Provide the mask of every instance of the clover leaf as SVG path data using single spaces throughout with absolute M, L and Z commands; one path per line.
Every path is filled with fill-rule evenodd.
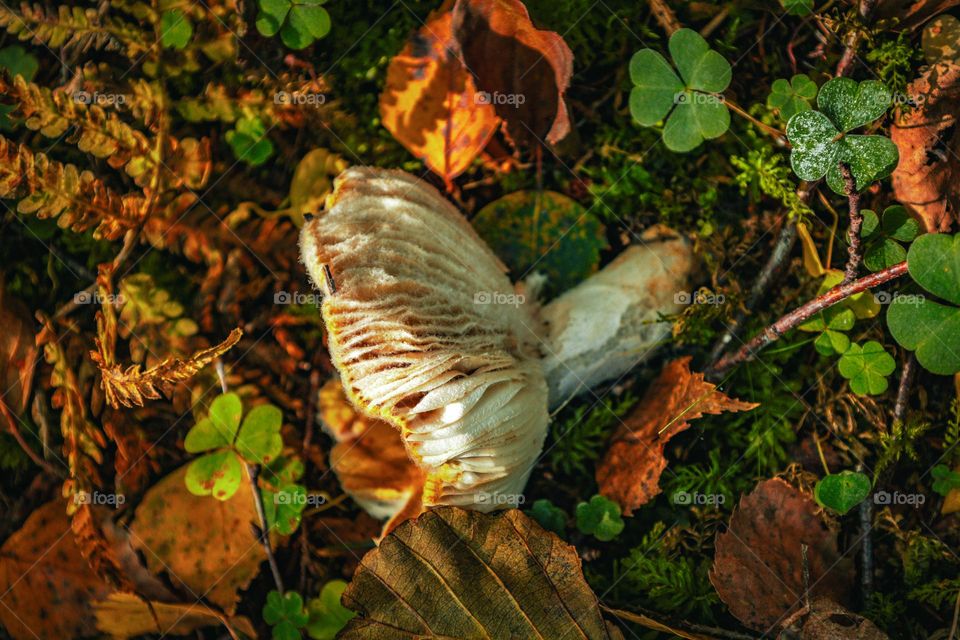
M 222 501 L 230 499 L 240 487 L 242 480 L 242 466 L 235 452 L 229 449 L 224 449 L 205 455 L 193 461 L 187 469 L 185 480 L 186 486 L 191 493 L 199 496 L 210 495 Z
M 258 117 L 240 118 L 236 123 L 235 128 L 226 132 L 225 138 L 233 151 L 236 158 L 245 162 L 252 166 L 258 166 L 267 160 L 272 154 L 274 149 L 273 144 L 266 135 L 266 127 Z
M 258 0 L 259 11 L 256 21 L 257 30 L 263 35 L 271 37 L 279 33 L 284 44 L 291 49 L 299 50 L 326 36 L 330 32 L 331 25 L 329 13 L 321 6 L 326 0 Z
M 778 111 L 783 121 L 789 121 L 795 114 L 812 109 L 811 102 L 817 95 L 817 85 L 805 74 L 798 74 L 793 76 L 791 80 L 778 79 L 773 82 L 767 101 L 767 106 Z
M 282 413 L 278 407 L 264 404 L 253 408 L 244 419 L 236 439 L 235 446 L 239 454 L 249 462 L 258 463 L 267 463 L 276 458 L 282 450 L 283 443 L 280 431 L 282 424 Z
M 264 508 L 268 529 L 276 529 L 281 535 L 290 535 L 298 528 L 308 499 L 306 487 L 292 483 L 282 486 L 276 491 L 262 490 Z
M 960 473 L 952 470 L 946 465 L 942 464 L 938 464 L 932 468 L 931 473 L 934 480 L 932 487 L 935 492 L 942 496 L 946 496 L 953 490 L 960 489 Z
M 262 610 L 263 620 L 272 627 L 272 640 L 299 640 L 302 636 L 299 630 L 307 625 L 309 617 L 304 607 L 302 596 L 294 591 L 288 591 L 281 596 L 279 592 L 274 590 L 267 594 L 266 602 Z
M 338 632 L 357 614 L 341 605 L 341 597 L 348 584 L 342 580 L 332 580 L 324 585 L 318 597 L 310 600 L 307 607 L 309 616 L 307 627 L 308 635 L 315 640 L 334 640 Z
M 895 360 L 883 347 L 879 342 L 869 341 L 863 345 L 853 344 L 842 354 L 838 366 L 840 373 L 849 380 L 851 389 L 858 395 L 877 395 L 886 391 L 888 387 L 887 377 L 895 370 Z
M 589 502 L 580 502 L 576 508 L 576 516 L 577 526 L 581 533 L 594 535 L 598 540 L 606 542 L 614 539 L 623 530 L 625 525 L 621 517 L 621 510 L 618 504 L 601 495 L 594 495 Z
M 938 234 L 924 234 L 912 243 L 907 254 L 908 274 L 926 291 L 950 304 L 945 304 L 920 296 L 897 297 L 890 306 L 887 316 L 888 326 L 894 339 L 905 348 L 915 352 L 918 362 L 928 370 L 936 374 L 951 375 L 960 371 L 960 286 L 960 235 Z
M 891 174 L 899 162 L 899 150 L 889 138 L 876 135 L 854 135 L 849 132 L 870 123 L 883 115 L 891 103 L 892 95 L 882 82 L 870 80 L 859 82 L 843 77 L 830 80 L 821 87 L 817 100 L 818 110 L 802 111 L 791 118 L 787 126 L 787 136 L 792 145 L 791 162 L 794 171 L 802 180 L 815 181 L 826 176 L 827 183 L 837 194 L 846 194 L 846 187 L 839 165 L 843 163 L 849 166 L 857 190 L 861 190 L 873 182 Z
M 238 395 L 234 393 L 228 393 L 218 396 L 212 403 L 208 415 L 191 428 L 186 437 L 184 444 L 186 451 L 190 453 L 197 453 L 219 448 L 232 446 L 239 427 L 242 413 L 242 403 Z
M 815 341 L 814 345 L 817 351 L 823 355 L 827 356 L 844 353 L 850 347 L 850 341 L 844 332 L 853 328 L 856 318 L 854 313 L 850 308 L 836 307 L 831 307 L 816 315 L 798 327 L 801 331 L 816 332 L 822 332 Z
M 652 126 L 666 118 L 662 136 L 666 147 L 677 152 L 686 152 L 698 147 L 704 140 L 718 137 L 728 130 L 731 116 L 720 93 L 728 87 L 731 79 L 731 65 L 694 30 L 683 28 L 671 35 L 668 46 L 676 71 L 661 54 L 651 49 L 640 50 L 631 59 L 629 69 L 634 86 L 630 95 L 630 109 L 633 117 L 641 126 Z
M 193 25 L 189 19 L 181 9 L 172 9 L 162 13 L 160 26 L 161 32 L 161 44 L 165 47 L 179 50 L 185 48 L 193 34 Z
M 529 513 L 543 528 L 553 532 L 560 536 L 564 535 L 566 528 L 566 523 L 567 517 L 563 510 L 557 507 L 548 499 L 539 499 L 534 502 Z
M 814 497 L 818 504 L 844 515 L 861 502 L 869 495 L 872 485 L 870 479 L 862 473 L 845 470 L 840 473 L 827 475 L 816 483 L 814 491 Z
M 907 255 L 907 251 L 900 242 L 911 242 L 919 235 L 920 229 L 919 223 L 911 217 L 904 207 L 898 205 L 886 208 L 881 219 L 873 210 L 863 210 L 863 224 L 860 236 L 866 241 L 866 249 L 864 253 L 864 264 L 870 271 L 878 271 L 904 261 Z
M 781 3 L 784 8 L 789 14 L 797 16 L 804 16 L 808 15 L 813 11 L 814 5 L 814 0 L 781 0 Z

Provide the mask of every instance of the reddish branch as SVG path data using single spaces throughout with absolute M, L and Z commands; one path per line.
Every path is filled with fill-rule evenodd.
M 845 269 L 844 278 L 841 284 L 848 284 L 856 279 L 862 259 L 861 232 L 863 220 L 861 209 L 861 197 L 858 191 L 850 169 L 845 163 L 840 163 L 840 170 L 843 177 L 849 205 L 849 223 L 848 234 L 849 244 L 848 251 L 849 257 Z
M 862 29 L 855 29 L 848 35 L 845 48 L 837 67 L 836 74 L 837 77 L 846 76 L 850 71 L 858 49 L 863 33 Z M 864 26 L 868 23 L 876 4 L 876 0 L 860 0 L 859 7 L 859 16 Z
M 681 28 L 681 26 L 674 12 L 664 0 L 647 0 L 653 16 L 663 30 L 667 33 L 668 37 Z
M 907 263 L 904 261 L 878 272 L 836 287 L 785 315 L 769 326 L 735 352 L 724 357 L 710 369 L 709 376 L 715 377 L 732 367 L 753 359 L 762 349 L 814 315 L 832 306 L 853 295 L 870 289 L 907 274 Z

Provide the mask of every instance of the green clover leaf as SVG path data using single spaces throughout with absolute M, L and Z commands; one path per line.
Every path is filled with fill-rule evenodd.
M 242 480 L 242 465 L 234 451 L 230 449 L 224 449 L 205 455 L 193 461 L 188 468 L 185 478 L 186 487 L 192 494 L 200 496 L 211 495 L 217 499 L 223 501 L 230 499 L 240 487 Z
M 187 452 L 196 453 L 232 446 L 238 430 L 242 413 L 242 404 L 238 395 L 234 393 L 227 393 L 219 396 L 212 402 L 208 416 L 200 421 L 190 429 L 185 439 L 184 445 Z
M 884 211 L 881 219 L 873 210 L 863 210 L 863 224 L 860 236 L 867 242 L 864 254 L 864 264 L 870 271 L 878 271 L 904 261 L 907 255 L 907 251 L 900 242 L 910 242 L 916 238 L 920 231 L 919 223 L 911 217 L 904 207 L 898 205 L 889 207 Z
M 928 370 L 936 374 L 951 375 L 960 371 L 960 305 L 960 279 L 960 235 L 938 234 L 924 234 L 912 243 L 907 255 L 907 263 L 910 276 L 925 290 L 951 304 L 944 304 L 919 296 L 904 296 L 896 298 L 890 306 L 887 316 L 888 326 L 894 339 L 905 348 L 915 352 L 918 362 Z
M 245 162 L 252 166 L 258 166 L 267 160 L 273 153 L 274 149 L 273 144 L 266 135 L 266 127 L 258 117 L 250 117 L 242 118 L 236 122 L 235 128 L 226 132 L 225 138 L 233 151 L 236 158 Z
M 863 473 L 846 470 L 840 473 L 827 475 L 815 484 L 814 497 L 818 504 L 844 515 L 861 502 L 870 494 L 872 484 L 869 478 Z
M 634 86 L 630 95 L 630 108 L 633 118 L 642 126 L 652 126 L 666 118 L 662 136 L 666 147 L 677 152 L 687 152 L 699 146 L 704 140 L 718 137 L 728 130 L 730 122 L 730 114 L 720 93 L 728 87 L 732 74 L 730 64 L 695 31 L 685 28 L 677 31 L 671 36 L 668 46 L 676 72 L 661 54 L 651 49 L 639 50 L 630 61 L 629 70 Z
M 810 14 L 814 8 L 814 0 L 780 0 L 783 7 L 789 14 L 797 16 L 805 16 Z
M 791 164 L 799 178 L 809 181 L 815 181 L 826 176 L 827 183 L 836 193 L 844 195 L 847 189 L 839 167 L 841 162 L 849 166 L 857 190 L 861 190 L 873 182 L 889 175 L 897 166 L 899 159 L 898 148 L 889 138 L 876 135 L 852 135 L 849 131 L 867 124 L 883 115 L 891 103 L 891 93 L 882 83 L 870 80 L 858 83 L 847 78 L 834 78 L 822 86 L 817 99 L 818 110 L 803 111 L 792 116 L 787 125 L 787 136 L 792 145 Z
M 786 122 L 796 114 L 811 109 L 811 101 L 817 97 L 817 85 L 805 74 L 797 74 L 789 81 L 785 79 L 778 79 L 773 82 L 767 101 L 767 107 L 778 111 L 781 119 Z
M 850 380 L 850 387 L 857 395 L 877 395 L 886 391 L 888 387 L 887 377 L 895 370 L 895 360 L 883 347 L 879 342 L 869 341 L 863 345 L 851 344 L 841 357 L 838 366 L 841 375 Z
M 275 529 L 282 535 L 290 535 L 298 528 L 301 521 L 303 511 L 307 502 L 307 491 L 304 486 L 297 484 L 283 485 L 277 492 L 261 489 L 268 530 Z
M 299 640 L 302 636 L 299 630 L 308 624 L 309 617 L 304 607 L 302 596 L 294 591 L 288 591 L 282 596 L 275 590 L 268 593 L 266 602 L 262 610 L 263 620 L 272 627 L 272 640 Z
M 564 535 L 566 528 L 566 523 L 567 517 L 563 510 L 557 507 L 548 499 L 538 499 L 533 504 L 529 513 L 543 528 L 553 532 L 560 536 Z
M 193 25 L 189 19 L 181 9 L 171 9 L 162 13 L 160 26 L 161 32 L 161 44 L 165 47 L 180 50 L 185 48 L 193 34 Z
M 238 452 L 243 458 L 249 462 L 260 464 L 268 463 L 276 458 L 282 450 L 283 443 L 280 431 L 282 424 L 282 413 L 278 407 L 267 404 L 254 407 L 245 417 L 239 431 L 235 445 Z
M 257 30 L 262 34 L 271 37 L 280 32 L 281 39 L 287 47 L 297 50 L 303 49 L 329 33 L 331 24 L 328 12 L 321 6 L 326 0 L 257 0 L 260 9 L 256 21 Z
M 852 329 L 856 320 L 856 316 L 853 310 L 838 305 L 827 309 L 817 314 L 798 327 L 801 331 L 814 332 L 822 332 L 814 342 L 815 349 L 822 355 L 829 356 L 843 353 L 850 347 L 850 341 L 844 332 Z
M 934 480 L 932 487 L 935 492 L 942 496 L 946 496 L 953 490 L 960 489 L 960 473 L 952 470 L 944 464 L 938 464 L 932 468 L 931 473 Z
M 341 601 L 342 595 L 348 584 L 341 580 L 332 580 L 324 585 L 318 597 L 310 600 L 307 607 L 309 615 L 307 626 L 308 635 L 315 640 L 334 640 L 336 634 L 357 614 L 342 606 Z
M 580 502 L 576 508 L 576 516 L 577 526 L 581 533 L 594 535 L 598 540 L 606 542 L 612 540 L 620 534 L 625 525 L 621 517 L 621 510 L 618 504 L 601 495 L 594 495 L 589 502 Z

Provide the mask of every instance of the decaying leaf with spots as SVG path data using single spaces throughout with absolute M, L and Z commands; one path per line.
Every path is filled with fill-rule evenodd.
M 960 216 L 960 131 L 957 127 L 957 119 L 960 112 L 960 65 L 948 61 L 932 65 L 906 89 L 907 95 L 923 97 L 916 107 L 901 110 L 891 130 L 891 138 L 899 149 L 900 163 L 891 178 L 895 197 L 923 222 L 928 232 L 948 232 Z
M 759 405 L 730 398 L 704 379 L 703 374 L 690 371 L 690 356 L 671 361 L 648 389 L 643 399 L 625 419 L 597 469 L 596 478 L 601 494 L 618 502 L 626 516 L 661 492 L 658 480 L 667 463 L 664 453 L 666 442 L 689 427 L 691 421 L 708 414 L 750 410 Z
M 810 597 L 821 596 L 843 604 L 847 602 L 853 577 L 852 560 L 839 554 L 836 534 L 825 523 L 817 506 L 811 497 L 802 493 L 783 480 L 776 478 L 760 482 L 752 492 L 742 498 L 730 521 L 728 530 L 716 537 L 716 552 L 710 578 L 721 599 L 744 625 L 756 630 L 766 632 L 785 624 L 789 616 L 804 605 L 803 545 L 807 545 L 806 560 L 809 570 Z
M 337 442 L 330 453 L 331 466 L 345 491 L 371 515 L 382 518 L 396 514 L 386 526 L 387 531 L 410 517 L 416 517 L 422 510 L 421 496 L 424 482 L 424 474 L 411 460 L 398 430 L 388 423 L 358 414 L 348 400 L 338 379 L 333 379 L 321 388 L 319 402 L 322 422 Z
M 108 595 L 113 590 L 93 572 L 81 554 L 71 530 L 71 524 L 65 513 L 62 501 L 54 500 L 43 505 L 31 514 L 21 529 L 8 538 L 0 549 L 0 623 L 15 640 L 35 640 L 39 638 L 69 639 L 96 635 L 95 623 L 89 604 Z
M 452 179 L 461 174 L 484 148 L 500 123 L 492 104 L 480 99 L 474 80 L 458 56 L 451 28 L 452 16 L 449 9 L 453 2 L 449 2 L 431 14 L 422 28 L 414 34 L 401 52 L 391 60 L 387 73 L 386 86 L 380 98 L 380 113 L 384 125 L 404 147 L 424 162 L 428 168 L 442 177 L 449 187 Z
M 599 602 L 584 579 L 577 550 L 515 509 L 492 515 L 450 507 L 440 507 L 404 523 L 382 541 L 378 549 L 367 553 L 343 596 L 344 605 L 359 613 L 338 636 L 346 640 L 426 637 L 470 640 L 480 638 L 567 638 L 618 640 L 623 637 L 617 628 L 602 619 Z
M 460 47 L 464 63 L 475 79 L 483 100 L 491 102 L 506 125 L 506 133 L 515 144 L 524 148 L 538 147 L 544 143 L 555 144 L 570 132 L 570 120 L 563 96 L 569 85 L 573 69 L 573 54 L 561 36 L 551 31 L 537 29 L 532 22 L 525 6 L 520 0 L 458 0 L 453 11 L 453 33 Z
M 240 597 L 238 592 L 246 587 L 259 571 L 260 564 L 266 557 L 262 546 L 252 533 L 251 524 L 257 521 L 250 483 L 246 481 L 229 500 L 216 501 L 189 493 L 183 480 L 188 466 L 182 466 L 159 481 L 146 493 L 136 511 L 130 529 L 131 542 L 135 549 L 142 552 L 150 570 L 157 574 L 166 573 L 174 585 L 187 595 L 205 594 L 206 600 L 220 607 L 229 615 L 233 614 Z
M 131 365 L 125 369 L 119 364 L 110 362 L 101 342 L 98 339 L 98 351 L 91 351 L 90 355 L 100 368 L 102 387 L 107 400 L 113 408 L 143 406 L 146 399 L 160 399 L 160 391 L 191 378 L 201 369 L 233 347 L 240 339 L 243 333 L 241 329 L 235 328 L 224 341 L 212 347 L 196 352 L 189 359 L 169 358 L 143 372 L 138 364 Z

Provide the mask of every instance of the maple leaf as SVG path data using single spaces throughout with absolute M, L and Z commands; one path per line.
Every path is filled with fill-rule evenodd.
M 402 145 L 425 163 L 427 167 L 443 178 L 449 191 L 452 179 L 464 172 L 486 145 L 500 123 L 492 104 L 481 99 L 473 78 L 456 55 L 451 26 L 450 1 L 430 15 L 425 24 L 391 61 L 387 71 L 386 86 L 380 98 L 380 112 L 384 125 Z
M 646 503 L 660 492 L 659 479 L 667 464 L 663 449 L 670 439 L 690 426 L 690 422 L 707 414 L 750 410 L 759 404 L 729 398 L 712 384 L 705 381 L 703 374 L 689 371 L 690 357 L 683 357 L 667 364 L 659 376 L 650 386 L 641 402 L 626 417 L 597 469 L 596 477 L 601 493 L 619 503 L 625 515 L 631 515 L 633 510 Z
M 741 498 L 740 504 L 731 517 L 728 530 L 718 536 L 715 544 L 716 552 L 710 578 L 721 599 L 738 619 L 752 629 L 768 632 L 775 625 L 786 624 L 789 615 L 803 606 L 805 585 L 803 574 L 804 561 L 802 545 L 807 545 L 806 564 L 809 568 L 809 595 L 827 597 L 836 602 L 846 603 L 853 576 L 852 561 L 839 555 L 836 533 L 830 530 L 821 517 L 819 509 L 812 499 L 780 478 L 761 481 L 751 493 Z

